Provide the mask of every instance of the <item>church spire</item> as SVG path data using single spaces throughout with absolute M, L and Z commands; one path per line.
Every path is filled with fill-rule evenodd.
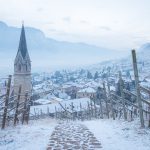
M 20 38 L 18 50 L 17 54 L 15 59 L 14 66 L 15 73 L 30 73 L 31 71 L 31 64 L 30 57 L 28 53 L 26 39 L 24 25 L 23 23 L 22 26 Z
M 25 102 L 26 97 L 25 96 L 28 91 L 29 93 L 27 94 L 29 94 L 27 99 L 30 98 L 31 94 L 31 87 L 32 89 L 31 80 L 31 63 L 27 48 L 26 38 L 25 33 L 24 24 L 22 24 L 22 26 L 20 38 L 18 50 L 17 55 L 14 62 L 14 94 L 17 95 L 18 93 L 18 91 L 21 84 L 22 87 L 21 92 L 20 103 Z M 20 106 L 19 110 L 21 108 Z
M 28 52 L 27 49 L 26 38 L 25 33 L 24 24 L 22 24 L 22 27 L 21 32 L 19 45 L 18 52 L 19 54 L 19 50 L 20 51 L 23 58 L 23 60 Z

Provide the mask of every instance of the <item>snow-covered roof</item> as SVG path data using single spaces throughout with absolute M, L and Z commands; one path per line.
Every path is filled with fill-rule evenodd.
M 141 82 L 140 85 L 144 87 L 150 88 L 150 83 L 148 82 Z
M 150 83 L 150 78 L 146 78 L 146 81 Z
M 114 86 L 110 86 L 110 90 L 113 91 L 115 91 L 116 90 Z
M 35 102 L 43 105 L 51 103 L 51 101 L 47 99 L 39 99 L 35 101 L 33 102 Z
M 55 101 L 59 102 L 63 101 L 63 99 L 56 97 L 51 97 L 51 100 L 57 100 Z
M 63 88 L 68 88 L 73 86 L 77 87 L 81 88 L 79 87 L 84 87 L 80 84 L 72 82 L 69 82 L 65 84 L 64 83 Z
M 60 92 L 59 94 L 59 98 L 66 99 L 68 98 L 68 95 L 64 92 Z
M 90 87 L 88 87 L 83 89 L 82 89 L 77 92 L 81 93 L 85 93 L 83 92 L 90 93 L 95 93 L 96 91 L 96 90 Z

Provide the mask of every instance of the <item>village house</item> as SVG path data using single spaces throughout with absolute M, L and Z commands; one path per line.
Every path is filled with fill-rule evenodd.
M 68 94 L 71 98 L 71 99 L 75 99 L 76 97 L 77 91 L 78 91 L 83 87 L 81 85 L 76 83 L 70 82 L 66 84 L 64 84 L 61 88 L 61 92 Z
M 82 98 L 86 97 L 89 98 L 97 96 L 96 95 L 96 90 L 94 88 L 88 87 L 83 89 L 82 89 L 77 92 L 77 98 Z

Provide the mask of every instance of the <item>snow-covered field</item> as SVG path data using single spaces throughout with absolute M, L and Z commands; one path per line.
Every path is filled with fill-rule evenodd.
M 49 119 L 42 119 L 38 120 L 30 121 L 29 125 L 21 125 L 14 127 L 16 128 L 9 127 L 2 131 L 0 129 L 0 150 L 45 150 L 47 146 L 50 136 L 55 127 L 57 123 L 55 120 Z
M 140 127 L 139 120 L 131 122 L 126 122 L 122 120 L 116 120 L 114 121 L 110 119 L 98 119 L 100 120 L 83 121 L 85 122 L 78 121 L 74 121 L 73 124 L 84 124 L 94 135 L 99 141 L 101 144 L 102 148 L 99 149 L 103 150 L 150 150 L 150 129 L 142 129 L 138 127 Z M 15 127 L 17 128 L 9 127 L 2 131 L 0 131 L 0 150 L 44 150 L 47 148 L 52 131 L 54 131 L 54 127 L 59 124 L 58 123 L 58 122 L 49 118 L 45 118 L 47 119 L 43 119 L 32 121 L 31 120 L 29 125 L 22 125 Z M 62 128 L 62 132 L 65 133 L 65 130 L 64 132 Z
M 125 122 L 120 120 L 116 120 L 114 121 L 110 119 L 102 119 L 100 120 L 86 121 L 82 123 L 85 125 L 89 128 L 91 132 L 95 133 L 94 134 L 98 139 L 101 143 L 103 148 L 101 149 L 104 150 L 150 150 L 150 129 L 140 129 L 139 121 L 138 120 L 133 122 Z

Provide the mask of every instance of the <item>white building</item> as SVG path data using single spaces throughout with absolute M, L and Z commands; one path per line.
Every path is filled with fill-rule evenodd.
M 96 90 L 94 88 L 88 87 L 83 89 L 82 89 L 77 92 L 77 98 L 85 98 L 83 97 L 91 98 L 96 96 Z

